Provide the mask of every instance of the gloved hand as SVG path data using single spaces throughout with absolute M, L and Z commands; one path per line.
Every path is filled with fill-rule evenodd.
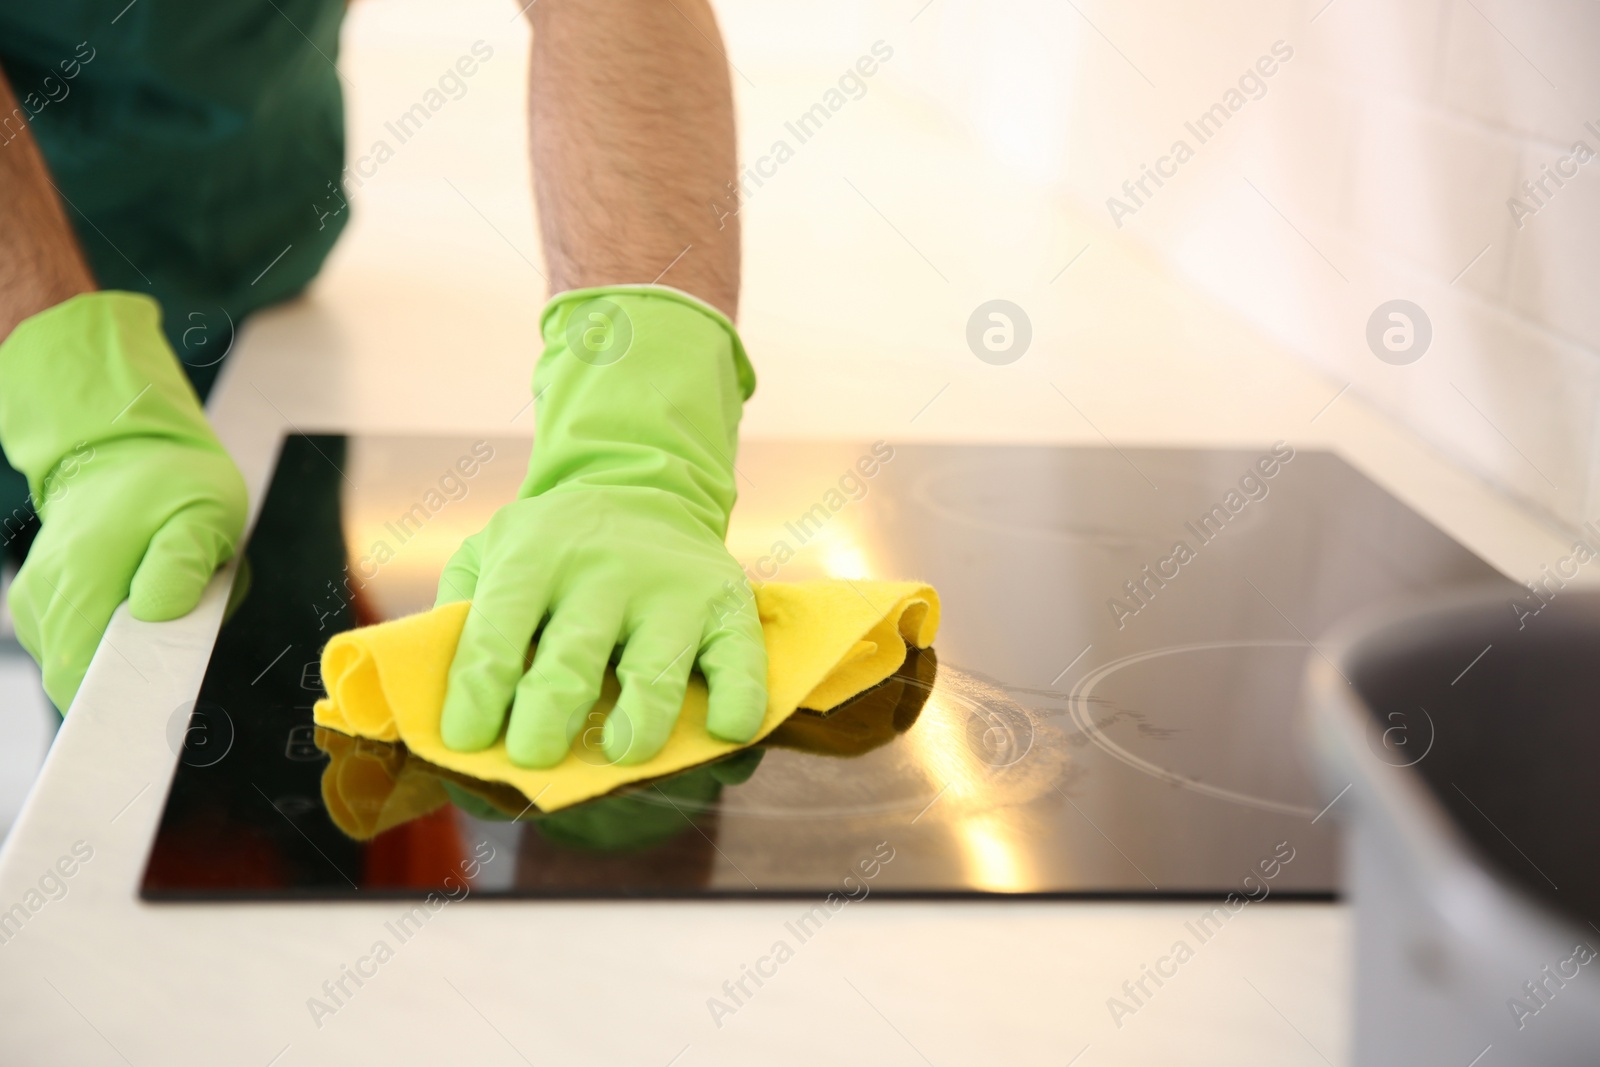
M 520 766 L 550 766 L 560 761 L 587 722 L 615 648 L 621 692 L 600 736 L 606 760 L 639 763 L 660 751 L 676 722 L 692 668 L 699 666 L 709 687 L 707 728 L 720 739 L 750 740 L 766 712 L 767 654 L 749 582 L 722 542 L 736 491 L 733 461 L 742 402 L 754 388 L 754 377 L 732 323 L 705 303 L 663 286 L 625 286 L 564 292 L 549 302 L 540 321 L 546 347 L 535 374 L 536 436 L 528 473 L 517 500 L 501 508 L 482 531 L 467 539 L 441 576 L 438 603 L 473 600 L 451 668 L 440 730 L 446 746 L 470 752 L 493 744 L 505 723 L 508 756 Z M 531 639 L 546 618 L 530 669 L 526 662 Z
M 46 692 L 59 710 L 69 708 L 115 609 L 126 599 L 136 619 L 166 621 L 193 610 L 216 568 L 231 556 L 244 525 L 247 507 L 244 480 L 208 425 L 196 396 L 160 329 L 160 307 L 147 295 L 110 291 L 80 295 L 20 323 L 0 348 L 0 441 L 14 466 L 26 476 L 42 528 L 10 590 L 9 603 L 20 644 L 40 663 Z

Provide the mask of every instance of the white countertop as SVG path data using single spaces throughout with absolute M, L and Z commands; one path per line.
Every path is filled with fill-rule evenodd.
M 1118 1029 L 1105 1002 L 1183 934 L 1201 903 L 880 903 L 844 911 L 719 1029 L 705 1001 L 771 946 L 800 903 L 465 903 L 444 908 L 334 1015 L 314 1023 L 306 1000 L 368 950 L 406 905 L 143 905 L 136 888 L 173 764 L 167 724 L 198 687 L 232 573 L 223 573 L 190 618 L 156 626 L 118 614 L 0 861 L 0 910 L 11 907 L 81 840 L 94 854 L 0 951 L 0 1061 L 22 1064 L 638 1063 L 645 1066 L 817 1062 L 1067 1064 L 1160 1063 L 1343 1063 L 1349 1002 L 1349 917 L 1340 905 L 1278 904 L 1248 908 Z M 1181 289 L 1096 223 L 984 163 L 959 130 L 885 78 L 748 205 L 744 332 L 762 381 L 746 415 L 745 436 L 1253 445 L 1274 440 L 1332 448 L 1507 574 L 1525 577 L 1565 551 L 1566 538 L 1430 452 L 1347 393 L 1280 352 Z M 523 29 L 498 6 L 471 5 L 459 28 L 431 34 L 383 23 L 390 5 L 358 5 L 346 41 L 355 147 L 480 35 L 497 49 L 445 125 L 429 128 L 356 198 L 357 221 L 309 296 L 250 323 L 212 400 L 212 415 L 258 496 L 282 430 L 531 433 L 526 404 L 542 293 L 520 129 Z M 1034 345 L 1019 362 L 996 368 L 974 359 L 962 337 L 971 308 L 996 295 L 1021 303 L 1033 319 Z M 740 63 L 762 91 L 741 84 L 741 127 L 752 144 L 829 75 Z

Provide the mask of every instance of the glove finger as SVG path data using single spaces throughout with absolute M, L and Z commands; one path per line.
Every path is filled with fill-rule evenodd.
M 447 693 L 441 720 L 441 737 L 447 747 L 459 751 L 479 751 L 493 744 L 505 722 L 516 686 L 525 671 L 530 643 L 549 602 L 549 574 L 521 565 L 515 556 L 483 567 L 449 672 Z
M 679 716 L 700 636 L 681 622 L 663 620 L 643 623 L 627 639 L 616 672 L 621 684 L 620 698 L 605 724 L 602 745 L 605 755 L 612 762 L 627 764 L 639 763 L 656 755 L 663 748 Z
M 727 741 L 746 743 L 754 737 L 766 716 L 768 701 L 767 689 L 768 663 L 767 652 L 759 622 L 752 619 L 747 622 L 730 620 L 730 624 L 711 636 L 700 653 L 698 663 L 708 685 L 707 731 L 714 736 Z
M 137 619 L 154 622 L 165 621 L 186 615 L 197 605 L 216 569 L 232 555 L 235 542 L 232 517 L 213 505 L 195 505 L 180 511 L 167 520 L 151 538 L 130 584 L 129 593 L 130 611 Z
M 436 595 L 435 607 L 449 603 L 472 599 L 476 588 L 480 567 L 479 534 L 467 537 L 449 560 L 441 574 Z
M 72 703 L 115 610 L 126 594 L 126 584 L 114 580 L 94 582 L 84 567 L 62 567 L 41 534 L 11 587 L 9 600 L 19 640 L 39 664 L 46 693 L 58 710 L 64 714 Z
M 531 669 L 518 682 L 507 735 L 507 752 L 513 762 L 521 766 L 546 767 L 561 762 L 578 733 L 602 724 L 589 718 L 600 693 L 608 662 L 620 636 L 623 612 L 599 599 L 578 596 L 562 599 L 540 635 Z

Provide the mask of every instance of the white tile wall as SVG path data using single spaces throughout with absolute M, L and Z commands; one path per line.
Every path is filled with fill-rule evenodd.
M 1194 5 L 1077 0 L 1065 7 L 1051 0 L 938 0 L 917 18 L 914 59 L 898 69 L 944 105 L 1005 74 L 990 45 L 1029 27 L 1026 55 L 1051 54 L 1056 75 L 1031 108 L 1046 181 L 1105 220 L 1109 236 L 1136 241 L 1282 344 L 1378 403 L 1455 460 L 1569 525 L 1600 516 L 1596 441 L 1600 388 L 1600 154 L 1518 227 L 1506 205 L 1521 183 L 1568 153 L 1578 138 L 1600 153 L 1600 4 L 1585 0 L 1312 0 Z M 1185 132 L 1183 124 L 1220 98 L 1250 62 L 1281 38 L 1294 48 L 1260 100 L 1251 100 L 1119 230 L 1112 230 L 1105 200 Z M 1365 323 L 1376 305 L 1394 297 L 1416 301 L 1433 321 L 1434 347 L 1416 364 L 1397 368 L 1378 361 L 1365 346 Z
M 1336 0 L 1322 9 L 1327 0 L 1311 0 L 1294 11 L 1293 36 L 1305 64 L 1328 73 L 1361 95 L 1412 100 L 1431 99 L 1440 74 L 1442 46 L 1453 0 Z
M 1503 204 L 1519 167 L 1517 146 L 1505 138 L 1485 135 L 1481 127 L 1426 104 L 1400 98 L 1392 101 L 1364 100 L 1350 143 L 1353 171 L 1348 222 L 1365 247 L 1410 261 L 1429 275 L 1449 281 L 1482 254 L 1460 283 L 1492 296 L 1501 293 L 1510 249 L 1507 241 L 1510 218 Z
M 1518 137 L 1538 137 L 1565 143 L 1600 102 L 1600 72 L 1593 63 L 1595 45 L 1600 42 L 1600 6 L 1581 0 L 1456 0 L 1448 13 L 1438 98 L 1441 105 Z
M 1600 155 L 1547 199 L 1536 215 L 1523 218 L 1520 230 L 1512 226 L 1507 212 L 1509 235 L 1515 236 L 1510 260 L 1508 303 L 1517 313 L 1590 348 L 1600 345 Z M 1524 179 L 1569 153 L 1569 146 L 1548 146 L 1542 143 L 1529 143 L 1524 152 L 1519 177 Z M 1600 154 L 1600 138 L 1585 130 L 1581 138 Z M 1600 98 L 1596 98 L 1595 127 L 1600 130 Z

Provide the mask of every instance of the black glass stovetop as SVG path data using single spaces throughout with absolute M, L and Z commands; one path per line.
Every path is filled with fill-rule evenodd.
M 388 896 L 604 898 L 803 897 L 1173 897 L 1330 898 L 1337 881 L 1335 835 L 1306 756 L 1298 707 L 1302 668 L 1332 624 L 1350 612 L 1391 596 L 1496 577 L 1489 566 L 1335 456 L 1280 446 L 1238 451 L 746 441 L 729 549 L 761 580 L 923 578 L 941 592 L 944 622 L 933 650 L 911 656 L 897 676 L 826 716 L 800 712 L 762 745 L 724 760 L 545 815 L 508 787 L 469 780 L 410 756 L 402 746 L 355 740 L 312 725 L 320 649 L 334 632 L 431 607 L 437 576 L 452 550 L 515 493 L 527 461 L 527 439 L 292 435 L 285 440 L 197 701 L 174 714 L 169 735 L 179 759 L 141 888 L 146 900 L 353 899 Z

